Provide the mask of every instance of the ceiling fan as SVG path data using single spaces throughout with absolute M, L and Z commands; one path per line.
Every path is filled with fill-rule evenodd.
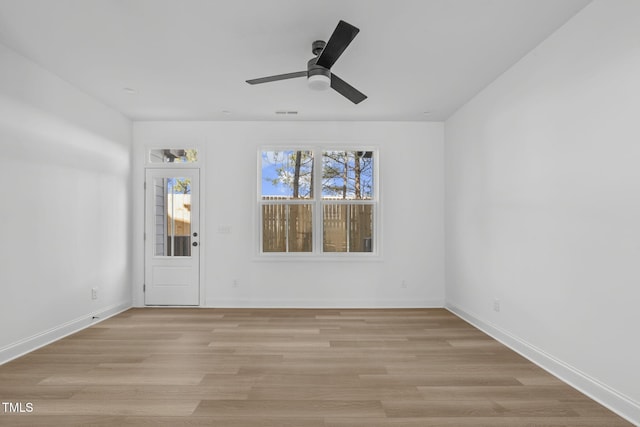
M 328 42 L 317 40 L 312 43 L 312 53 L 316 56 L 307 62 L 307 70 L 248 80 L 245 81 L 251 85 L 301 77 L 307 77 L 308 84 L 310 88 L 318 90 L 324 90 L 330 87 L 357 105 L 368 97 L 350 85 L 330 71 L 331 68 L 344 51 L 353 40 L 360 30 L 356 27 L 344 21 L 340 20 Z

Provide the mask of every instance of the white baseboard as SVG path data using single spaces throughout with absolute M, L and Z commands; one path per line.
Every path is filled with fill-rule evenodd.
M 635 425 L 640 425 L 640 403 L 639 403 L 564 362 L 489 322 L 483 321 L 477 316 L 447 301 L 445 308 L 513 350 L 548 372 L 619 415 Z
M 125 302 L 105 307 L 72 320 L 4 347 L 0 349 L 0 365 L 1 365 L 53 342 L 86 328 L 126 310 L 131 307 L 131 302 Z
M 297 299 L 288 300 L 278 299 L 271 300 L 259 299 L 212 299 L 207 301 L 205 307 L 218 308 L 314 308 L 319 309 L 328 308 L 328 309 L 371 308 L 444 308 L 444 299 L 412 300 L 327 300 L 311 299 L 307 300 Z

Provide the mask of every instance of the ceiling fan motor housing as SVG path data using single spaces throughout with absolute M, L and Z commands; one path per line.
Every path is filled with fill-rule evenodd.
M 312 43 L 312 53 L 316 56 L 308 61 L 308 77 L 319 75 L 321 76 L 325 76 L 330 78 L 330 70 L 327 68 L 316 64 L 319 57 L 326 45 L 325 41 L 317 40 Z

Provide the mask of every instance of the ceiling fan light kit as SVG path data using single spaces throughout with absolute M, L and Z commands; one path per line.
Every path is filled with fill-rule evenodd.
M 358 104 L 368 97 L 331 72 L 330 69 L 359 32 L 359 29 L 341 20 L 331 36 L 328 42 L 317 40 L 312 43 L 312 53 L 316 56 L 307 62 L 307 71 L 302 71 L 271 76 L 262 78 L 247 80 L 246 82 L 253 85 L 275 81 L 301 77 L 307 77 L 308 86 L 312 89 L 317 90 L 325 90 L 330 87 L 354 103 Z
M 308 77 L 308 87 L 314 90 L 324 91 L 330 87 L 331 81 L 330 77 L 320 74 L 316 75 L 312 75 Z

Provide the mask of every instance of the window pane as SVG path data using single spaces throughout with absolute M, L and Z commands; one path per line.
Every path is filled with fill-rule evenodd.
M 372 252 L 373 246 L 373 205 L 347 204 L 327 204 L 323 206 L 323 252 Z
M 349 252 L 372 252 L 373 236 L 373 205 L 349 205 L 350 209 L 349 224 Z
M 306 205 L 289 205 L 289 224 L 288 231 L 289 252 L 312 252 L 312 212 L 311 205 L 304 204 Z
M 312 205 L 308 204 L 299 205 L 273 204 L 264 204 L 262 208 L 263 252 L 312 252 Z
M 322 199 L 372 199 L 373 195 L 373 152 L 369 151 L 323 151 L 322 190 Z
M 287 217 L 287 205 L 262 205 L 262 252 L 287 252 L 287 235 L 286 231 Z
M 311 151 L 302 151 L 287 150 L 283 151 L 263 151 L 261 154 L 261 196 L 263 200 L 290 199 L 313 198 L 313 157 Z
M 151 149 L 149 152 L 149 159 L 150 163 L 192 163 L 197 162 L 198 158 L 196 149 Z
M 286 252 L 286 211 L 287 205 L 277 204 L 262 205 L 263 252 Z
M 323 252 L 347 252 L 347 235 L 346 231 L 347 227 L 347 205 L 328 204 L 323 206 Z
M 154 178 L 155 221 L 154 250 L 154 256 L 191 256 L 191 184 L 189 178 L 177 177 L 173 178 Z

